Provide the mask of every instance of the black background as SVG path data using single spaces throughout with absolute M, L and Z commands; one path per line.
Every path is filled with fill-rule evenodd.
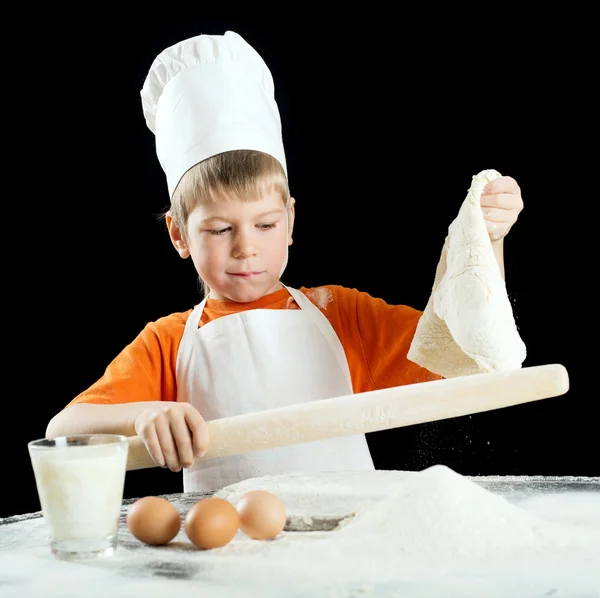
M 290 7 L 285 15 L 265 10 L 265 15 L 242 16 L 229 6 L 211 16 L 201 10 L 125 13 L 87 4 L 79 13 L 37 12 L 15 26 L 17 41 L 5 58 L 5 200 L 5 470 L 6 490 L 0 496 L 0 517 L 39 509 L 26 443 L 44 435 L 48 419 L 103 373 L 107 364 L 149 322 L 169 313 L 186 310 L 199 300 L 192 261 L 179 259 L 156 216 L 168 200 L 165 180 L 154 152 L 154 139 L 143 120 L 139 92 L 152 60 L 165 47 L 194 34 L 236 31 L 258 50 L 272 70 L 282 118 L 292 193 L 297 199 L 296 231 L 284 282 L 294 287 L 338 284 L 366 291 L 387 301 L 425 308 L 448 224 L 454 219 L 475 173 L 490 167 L 515 178 L 521 186 L 525 208 L 505 243 L 507 285 L 520 332 L 529 350 L 525 366 L 561 363 L 569 370 L 571 387 L 567 395 L 503 410 L 372 434 L 368 438 L 378 469 L 419 469 L 441 462 L 466 475 L 600 476 L 595 418 L 595 315 L 597 166 L 590 170 L 582 165 L 595 143 L 588 92 L 586 15 L 545 14 L 525 23 L 522 15 L 470 13 L 420 14 L 370 7 L 324 15 L 312 8 Z M 156 469 L 127 473 L 126 497 L 181 491 L 181 474 Z

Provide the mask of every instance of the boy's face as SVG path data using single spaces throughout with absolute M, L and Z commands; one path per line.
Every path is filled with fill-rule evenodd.
M 211 288 L 210 297 L 216 299 L 224 299 L 239 302 L 251 302 L 280 288 L 280 276 L 286 264 L 288 247 L 292 242 L 292 232 L 294 216 L 294 199 L 290 200 L 289 224 L 286 218 L 286 208 L 279 193 L 271 192 L 263 195 L 260 201 L 245 201 L 234 198 L 207 205 L 198 205 L 190 214 L 187 225 L 187 244 L 183 240 L 173 222 L 168 217 L 167 222 L 172 240 L 181 257 L 191 257 L 199 276 Z

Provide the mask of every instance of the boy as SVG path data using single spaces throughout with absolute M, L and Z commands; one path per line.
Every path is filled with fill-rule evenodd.
M 407 306 L 392 306 L 365 293 L 336 286 L 295 290 L 281 283 L 293 235 L 295 199 L 290 196 L 280 120 L 270 72 L 260 56 L 237 34 L 229 32 L 222 36 L 199 35 L 164 50 L 153 63 L 141 93 L 146 122 L 155 135 L 157 154 L 167 179 L 171 205 L 164 217 L 171 240 L 182 259 L 190 258 L 205 288 L 205 299 L 193 309 L 151 322 L 108 366 L 104 375 L 52 419 L 47 428 L 47 437 L 76 433 L 107 432 L 141 436 L 157 465 L 183 472 L 184 491 L 212 491 L 249 477 L 293 471 L 374 469 L 364 435 L 347 437 L 219 459 L 201 460 L 209 440 L 205 421 L 302 402 L 436 379 L 435 375 L 406 358 L 421 312 Z M 502 241 L 523 206 L 516 181 L 504 176 L 491 182 L 482 200 L 496 256 L 502 271 Z

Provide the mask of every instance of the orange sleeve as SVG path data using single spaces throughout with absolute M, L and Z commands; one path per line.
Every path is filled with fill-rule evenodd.
M 435 374 L 411 361 L 406 357 L 422 312 L 405 305 L 391 305 L 380 299 L 374 298 L 366 293 L 362 292 L 357 294 L 357 323 L 367 366 L 377 389 L 442 379 L 439 375 Z
M 79 403 L 90 403 L 111 404 L 148 401 L 176 401 L 176 378 L 175 367 L 178 349 L 187 319 L 192 310 L 187 312 L 173 314 L 147 324 L 133 342 L 126 346 L 108 366 L 102 377 L 72 400 L 67 406 Z
M 364 292 L 338 286 L 320 287 L 331 291 L 331 296 L 328 303 L 322 300 L 324 294 L 318 289 L 301 289 L 321 310 L 333 326 L 344 348 L 351 373 L 354 393 L 439 379 L 441 378 L 407 359 L 407 354 L 422 312 L 406 305 L 391 305 Z

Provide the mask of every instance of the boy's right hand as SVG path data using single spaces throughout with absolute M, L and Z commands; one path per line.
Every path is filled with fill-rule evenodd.
M 176 402 L 158 402 L 138 414 L 134 422 L 135 432 L 142 438 L 150 455 L 158 466 L 168 468 L 172 471 L 177 472 L 184 468 L 191 466 L 195 458 L 202 457 L 208 448 L 209 438 L 208 429 L 206 423 L 198 411 L 190 403 Z

